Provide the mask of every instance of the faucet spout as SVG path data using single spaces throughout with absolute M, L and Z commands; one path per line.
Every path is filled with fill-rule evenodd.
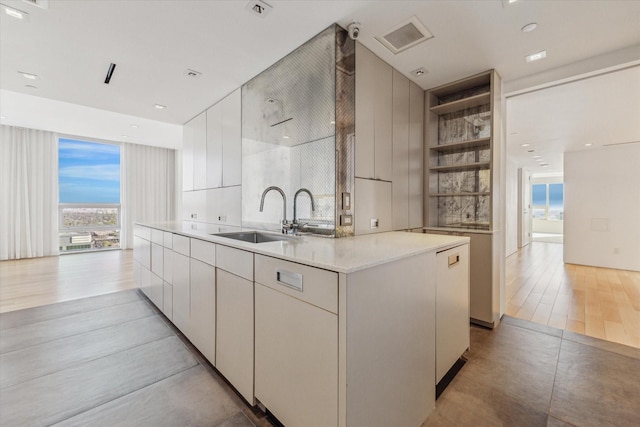
M 283 199 L 283 217 L 282 222 L 283 226 L 286 225 L 287 224 L 286 213 L 286 196 L 283 190 L 280 188 L 276 186 L 268 186 L 263 192 L 261 198 L 260 207 L 259 212 L 263 212 L 265 198 L 266 194 L 272 190 L 274 190 L 280 193 Z M 284 227 L 283 227 L 283 231 L 284 231 Z
M 312 194 L 308 189 L 304 188 L 300 188 L 295 194 L 294 197 L 293 218 L 293 223 L 296 224 L 298 223 L 297 212 L 297 199 L 298 195 L 302 192 L 304 192 L 308 194 L 310 198 L 311 206 L 312 211 L 315 211 L 315 204 L 314 199 Z

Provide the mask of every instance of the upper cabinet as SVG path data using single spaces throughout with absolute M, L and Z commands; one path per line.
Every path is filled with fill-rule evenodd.
M 500 160 L 499 116 L 496 112 L 500 105 L 500 77 L 492 70 L 471 77 L 429 90 L 426 97 L 426 108 L 427 150 L 425 163 L 428 168 L 427 187 L 429 192 L 426 207 L 426 225 L 430 227 L 441 227 L 477 230 L 493 230 L 496 224 L 499 191 L 494 187 L 500 180 L 499 172 Z
M 356 42 L 356 112 L 355 177 L 391 181 L 392 177 L 392 145 L 393 71 L 392 67 L 383 61 L 361 44 Z
M 238 89 L 222 100 L 184 125 L 183 152 L 183 191 L 200 190 L 241 185 L 241 90 Z

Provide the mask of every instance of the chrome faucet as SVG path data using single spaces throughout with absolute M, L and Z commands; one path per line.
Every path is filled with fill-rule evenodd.
M 298 228 L 299 228 L 297 214 L 297 199 L 298 195 L 302 192 L 306 192 L 309 195 L 311 203 L 311 207 L 312 211 L 315 211 L 315 204 L 313 196 L 309 190 L 305 188 L 301 188 L 295 193 L 294 197 L 293 218 L 293 226 L 294 230 Z
M 263 212 L 265 197 L 268 192 L 272 190 L 278 191 L 281 195 L 283 199 L 283 207 L 282 232 L 283 234 L 287 234 L 289 230 L 293 229 L 292 224 L 289 224 L 286 218 L 286 196 L 282 189 L 276 186 L 268 186 L 263 192 L 261 198 L 260 207 L 259 212 Z

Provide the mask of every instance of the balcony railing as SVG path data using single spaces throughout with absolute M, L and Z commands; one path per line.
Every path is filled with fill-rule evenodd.
M 91 251 L 120 248 L 120 225 L 121 211 L 120 204 L 81 204 L 59 203 L 59 226 L 60 252 L 65 253 L 83 251 Z

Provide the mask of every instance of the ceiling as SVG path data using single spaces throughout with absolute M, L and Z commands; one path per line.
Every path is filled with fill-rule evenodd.
M 5 93 L 26 94 L 31 101 L 44 98 L 168 124 L 181 125 L 265 69 L 334 22 L 346 27 L 353 19 L 361 22 L 360 42 L 425 89 L 493 68 L 508 82 L 556 69 L 593 57 L 640 44 L 640 1 L 548 1 L 520 0 L 510 4 L 507 0 L 461 1 L 307 1 L 269 0 L 272 10 L 264 17 L 255 16 L 246 9 L 248 1 L 166 0 L 117 1 L 113 0 L 49 0 L 47 9 L 39 8 L 23 0 L 0 0 L 4 4 L 29 13 L 28 22 L 22 22 L 2 13 L 0 20 L 0 88 Z M 414 15 L 434 34 L 433 38 L 395 56 L 374 39 Z M 547 50 L 547 59 L 527 64 L 523 57 L 542 50 Z M 2 123 L 12 124 L 11 104 L 2 105 Z M 103 84 L 110 62 L 117 65 L 110 84 Z M 520 29 L 531 21 L 538 24 L 536 31 L 525 33 Z M 410 72 L 423 66 L 428 71 L 418 78 Z M 203 73 L 197 78 L 186 77 L 187 68 Z M 26 80 L 18 71 L 36 74 L 37 80 Z M 154 109 L 154 104 L 166 105 L 164 110 Z

